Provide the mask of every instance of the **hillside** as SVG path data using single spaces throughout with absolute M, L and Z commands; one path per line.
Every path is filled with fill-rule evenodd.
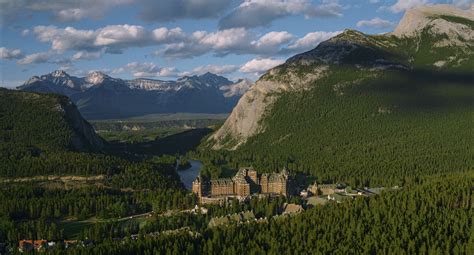
M 34 93 L 14 91 L 5 89 L 0 89 L 0 118 L 2 146 L 10 145 L 35 148 L 39 151 L 52 151 L 67 150 L 95 152 L 103 150 L 104 142 L 95 132 L 91 125 L 82 118 L 75 105 L 66 97 L 52 94 L 48 94 L 42 95 Z
M 209 73 L 192 76 L 185 76 L 175 81 L 166 81 L 140 78 L 132 80 L 126 80 L 114 78 L 100 72 L 91 72 L 85 77 L 73 77 L 60 69 L 51 73 L 31 78 L 18 88 L 25 91 L 44 93 L 56 93 L 70 97 L 84 117 L 88 119 L 102 119 L 125 118 L 150 114 L 186 112 L 193 113 L 226 113 L 231 111 L 243 93 L 253 84 L 247 80 L 240 80 L 235 83 L 224 77 Z
M 174 168 L 174 161 L 164 164 L 157 164 L 146 161 L 134 162 L 108 154 L 110 150 L 101 137 L 96 134 L 93 128 L 81 115 L 74 104 L 67 97 L 54 94 L 44 94 L 0 89 L 0 162 L 0 180 L 5 177 L 11 178 L 45 176 L 92 176 L 103 175 L 107 177 L 106 182 L 135 172 L 134 181 L 144 177 L 148 180 L 137 182 L 142 185 L 148 182 L 153 183 L 154 187 L 164 187 L 182 188 Z M 129 185 L 133 180 L 121 183 L 121 185 Z
M 54 94 L 44 94 L 0 89 L 0 243 L 13 245 L 24 239 L 42 239 L 59 240 L 76 239 L 89 228 L 94 229 L 100 222 L 111 222 L 120 219 L 127 220 L 134 215 L 145 215 L 153 210 L 159 212 L 174 208 L 188 207 L 194 204 L 193 198 L 184 195 L 184 187 L 175 169 L 175 157 L 156 157 L 133 161 L 124 156 L 120 158 L 106 153 L 106 146 L 88 122 L 84 120 L 74 104 L 67 97 Z
M 292 57 L 282 65 L 268 71 L 241 99 L 223 126 L 209 138 L 208 144 L 214 149 L 233 150 L 234 157 L 250 162 L 264 170 L 270 166 L 285 164 L 290 158 L 297 170 L 313 174 L 324 179 L 394 182 L 424 174 L 470 170 L 474 164 L 472 142 L 474 138 L 473 126 L 474 122 L 474 28 L 472 11 L 462 11 L 446 5 L 436 5 L 408 11 L 393 34 L 368 35 L 349 29 L 312 50 Z

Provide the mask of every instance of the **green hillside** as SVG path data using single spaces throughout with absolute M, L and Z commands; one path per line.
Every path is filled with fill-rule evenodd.
M 52 94 L 39 95 L 40 94 L 0 89 L 0 158 L 2 162 L 0 166 L 0 176 L 30 176 L 48 174 L 57 174 L 61 175 L 70 174 L 88 175 L 93 174 L 105 174 L 113 172 L 114 166 L 119 164 L 120 160 L 103 155 L 90 153 L 100 151 L 103 147 L 102 139 L 95 134 L 91 126 L 84 120 L 66 97 Z
M 175 168 L 175 157 L 170 156 L 147 158 L 139 161 L 107 154 L 102 139 L 96 135 L 91 126 L 81 116 L 74 105 L 66 97 L 52 94 L 40 94 L 0 89 L 0 243 L 14 244 L 23 239 L 40 239 L 59 240 L 76 238 L 84 231 L 96 228 L 99 222 L 114 222 L 129 216 L 145 214 L 153 210 L 159 212 L 176 208 L 187 208 L 195 203 L 193 196 L 187 196 Z
M 232 115 L 220 132 L 227 135 L 210 142 L 211 146 L 216 143 L 231 151 L 203 152 L 208 157 L 226 158 L 225 162 L 239 162 L 253 165 L 261 171 L 274 171 L 286 164 L 297 171 L 313 175 L 323 181 L 346 181 L 356 185 L 383 184 L 398 184 L 421 176 L 448 172 L 474 170 L 474 48 L 474 44 L 467 35 L 450 38 L 447 34 L 436 32 L 441 28 L 429 24 L 412 37 L 397 37 L 393 35 L 366 35 L 357 31 L 349 30 L 321 44 L 311 51 L 294 56 L 284 64 L 268 72 L 260 78 L 261 90 L 266 89 L 267 84 L 285 84 L 302 89 L 286 89 L 267 94 L 262 97 L 276 98 L 275 102 L 267 107 L 263 117 L 257 122 L 261 129 L 238 146 L 243 139 L 231 127 L 235 121 L 249 121 Z M 460 24 L 472 30 L 472 20 L 444 15 L 441 19 Z M 310 75 L 321 77 L 304 84 Z M 317 73 L 317 69 L 326 68 L 323 76 Z M 240 112 L 238 116 L 251 115 Z
M 469 170 L 474 166 L 474 87 L 472 74 L 457 74 L 422 71 L 418 72 L 407 72 L 401 71 L 387 72 L 375 78 L 347 68 L 336 68 L 331 76 L 320 82 L 310 92 L 288 93 L 281 96 L 270 113 L 264 119 L 266 131 L 250 139 L 239 151 L 242 156 L 254 154 L 262 169 L 276 158 L 283 164 L 290 156 L 294 159 L 296 169 L 327 179 L 367 181 L 374 178 L 378 181 L 397 181 L 407 177 L 414 177 L 419 175 Z M 335 85 L 355 80 L 360 79 L 358 83 L 345 86 L 337 94 L 334 90 Z

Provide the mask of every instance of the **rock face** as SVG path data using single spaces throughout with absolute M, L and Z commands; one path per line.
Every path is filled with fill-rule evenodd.
M 302 89 L 308 84 L 315 81 L 323 75 L 327 69 L 327 66 L 316 67 L 313 73 L 303 77 L 296 77 L 292 72 L 288 72 L 285 80 L 290 82 L 282 82 L 268 79 L 267 77 L 278 74 L 279 68 L 277 67 L 269 71 L 267 75 L 263 77 L 243 95 L 229 117 L 221 128 L 208 139 L 213 140 L 217 142 L 213 145 L 214 149 L 226 148 L 235 149 L 246 141 L 250 136 L 263 131 L 263 127 L 260 122 L 264 116 L 266 111 L 270 109 L 272 104 L 278 97 L 278 93 L 291 90 Z
M 418 8 L 408 11 L 394 32 L 383 35 L 370 36 L 354 30 L 348 30 L 322 43 L 313 50 L 297 55 L 287 60 L 284 64 L 270 70 L 258 80 L 252 88 L 244 94 L 222 127 L 207 140 L 213 149 L 236 149 L 251 137 L 265 131 L 266 127 L 263 122 L 265 115 L 272 112 L 272 106 L 282 93 L 289 91 L 302 91 L 318 86 L 318 81 L 331 75 L 331 67 L 348 66 L 356 68 L 363 72 L 378 72 L 390 69 L 398 69 L 409 70 L 417 68 L 469 68 L 474 64 L 469 62 L 473 53 L 474 42 L 473 21 L 473 11 L 463 11 L 447 5 L 436 5 Z M 340 88 L 348 84 L 338 84 L 334 88 L 334 92 L 339 93 Z M 452 55 L 444 59 L 447 52 Z M 432 47 L 440 47 L 435 52 Z
M 439 18 L 441 16 L 451 16 L 464 18 L 470 20 L 474 20 L 474 12 L 472 9 L 468 11 L 463 11 L 450 5 L 435 5 L 431 6 L 424 6 L 409 10 L 405 14 L 403 18 L 392 34 L 400 37 L 405 36 L 407 37 L 414 36 L 427 26 L 434 26 L 441 32 L 447 33 L 449 35 L 450 31 L 458 31 L 462 25 L 445 21 Z M 459 33 L 463 36 L 469 36 L 472 38 L 473 34 Z
M 58 107 L 63 110 L 64 117 L 71 127 L 75 132 L 71 140 L 71 147 L 79 151 L 86 151 L 90 150 L 95 151 L 101 151 L 104 147 L 104 142 L 95 132 L 94 128 L 86 121 L 82 117 L 80 113 L 77 108 L 71 101 L 67 100 L 67 101 Z
M 184 112 L 199 113 L 225 113 L 230 112 L 244 92 L 250 87 L 251 82 L 240 80 L 234 83 L 224 77 L 209 73 L 197 76 L 186 76 L 174 81 L 165 81 L 149 79 L 143 79 L 125 80 L 113 78 L 100 72 L 91 72 L 88 76 L 80 78 L 68 75 L 66 72 L 58 70 L 46 75 L 32 77 L 18 88 L 21 90 L 44 93 L 55 93 L 68 96 L 75 102 L 83 116 L 89 119 L 118 118 L 123 118 L 148 114 Z

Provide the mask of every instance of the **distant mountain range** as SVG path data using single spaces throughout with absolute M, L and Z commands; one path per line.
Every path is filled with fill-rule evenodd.
M 88 119 L 101 119 L 124 118 L 149 114 L 185 112 L 192 113 L 225 113 L 230 112 L 244 93 L 249 89 L 252 84 L 251 80 L 243 79 L 233 82 L 224 77 L 210 73 L 192 76 L 185 76 L 175 81 L 166 81 L 140 78 L 131 80 L 116 79 L 100 72 L 91 72 L 85 77 L 78 77 L 72 76 L 61 70 L 58 70 L 45 75 L 33 76 L 17 89 L 33 92 L 62 94 L 69 97 L 77 106 L 84 117 Z

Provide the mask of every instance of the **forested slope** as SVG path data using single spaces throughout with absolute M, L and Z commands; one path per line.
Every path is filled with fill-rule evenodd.
M 187 196 L 175 168 L 176 160 L 173 156 L 147 158 L 139 161 L 107 154 L 104 149 L 104 143 L 89 124 L 81 116 L 74 105 L 66 97 L 52 94 L 41 94 L 0 89 L 0 243 L 14 244 L 21 239 L 38 239 L 61 240 L 73 237 L 65 232 L 71 232 L 71 227 L 60 227 L 69 222 L 93 219 L 101 221 L 154 211 L 159 212 L 174 208 L 186 208 L 195 203 L 193 196 Z
M 71 254 L 109 253 L 120 254 L 146 254 L 150 252 L 162 254 L 472 254 L 474 250 L 473 175 L 453 174 L 434 177 L 418 185 L 410 185 L 398 191 L 387 192 L 372 198 L 360 198 L 353 201 L 340 204 L 331 204 L 309 210 L 295 217 L 276 220 L 270 219 L 270 223 L 260 223 L 240 224 L 208 229 L 199 236 L 191 236 L 187 231 L 172 235 L 162 235 L 152 238 L 145 237 L 137 240 L 126 240 L 122 243 L 109 240 L 93 247 L 67 251 Z
M 217 152 L 206 152 L 204 157 L 225 158 L 234 162 L 252 164 L 261 171 L 273 171 L 288 163 L 294 170 L 311 174 L 323 180 L 347 181 L 357 185 L 382 184 L 402 184 L 407 179 L 413 179 L 419 176 L 456 171 L 472 171 L 474 164 L 474 72 L 473 13 L 441 5 L 424 7 L 408 11 L 395 33 L 380 35 L 368 35 L 352 30 L 346 30 L 341 34 L 322 43 L 313 50 L 295 56 L 264 74 L 252 89 L 245 94 L 223 126 L 209 138 L 208 145 Z

